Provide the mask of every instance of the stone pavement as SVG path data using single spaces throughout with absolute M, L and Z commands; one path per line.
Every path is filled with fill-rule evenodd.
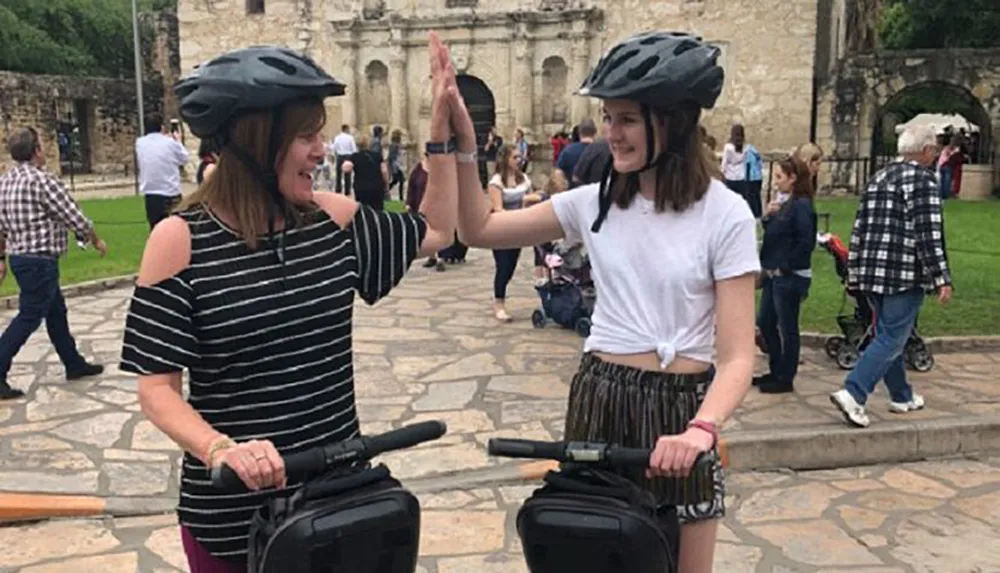
M 724 573 L 854 572 L 859 573 L 996 573 L 1000 567 L 1000 457 L 980 461 L 955 460 L 798 473 L 736 473 L 729 478 L 728 515 L 720 531 L 715 570 Z M 72 571 L 99 571 L 103 573 L 161 573 L 187 571 L 173 514 L 140 517 L 60 520 L 0 529 L 0 573 L 60 573 Z M 515 527 L 517 509 L 534 486 L 511 485 L 480 489 L 447 491 L 423 496 L 420 573 L 527 573 Z
M 417 420 L 442 419 L 450 431 L 441 441 L 383 457 L 398 477 L 408 480 L 458 472 L 465 476 L 515 463 L 487 457 L 485 441 L 496 435 L 542 439 L 559 439 L 569 380 L 579 359 L 581 338 L 559 327 L 532 328 L 529 317 L 538 300 L 530 284 L 530 256 L 524 256 L 508 304 L 517 321 L 498 325 L 489 312 L 493 266 L 489 252 L 472 250 L 467 263 L 439 273 L 415 265 L 411 273 L 389 298 L 373 308 L 358 305 L 355 333 L 356 390 L 363 430 L 371 434 Z M 102 378 L 67 384 L 57 357 L 42 331 L 35 335 L 18 357 L 9 381 L 28 393 L 28 399 L 0 407 L 0 492 L 72 493 L 135 500 L 141 507 L 149 498 L 160 501 L 153 507 L 170 507 L 176 497 L 179 455 L 175 446 L 146 421 L 138 409 L 135 378 L 119 371 L 117 365 L 129 289 L 120 289 L 69 299 L 71 327 L 83 351 L 110 366 Z M 878 393 L 869 404 L 877 428 L 898 428 L 904 435 L 921 423 L 951 422 L 1000 413 L 999 355 L 982 354 L 938 355 L 936 368 L 928 374 L 912 374 L 916 386 L 928 399 L 929 408 L 901 419 L 885 412 L 885 393 Z M 843 375 L 821 351 L 807 350 L 795 395 L 764 396 L 753 391 L 726 430 L 727 439 L 738 441 L 741 436 L 806 432 L 813 436 L 839 435 L 853 443 L 871 432 L 848 431 L 827 399 L 827 393 L 840 386 Z M 445 498 L 479 510 L 498 502 L 496 491 L 452 494 Z M 110 550 L 118 544 L 99 523 L 91 523 L 93 537 L 64 545 Z M 493 524 L 510 522 L 502 513 L 475 517 Z M 136 527 L 114 532 L 123 541 L 139 538 Z M 173 544 L 174 538 L 160 532 L 149 544 Z M 47 538 L 46 528 L 66 527 L 56 522 L 41 526 L 40 534 Z M 10 567 L 43 557 L 33 554 Z M 475 535 L 469 542 L 484 543 L 485 536 Z M 433 517 L 424 531 L 435 531 Z M 785 444 L 773 451 L 794 451 Z M 0 315 L 8 321 L 13 310 Z

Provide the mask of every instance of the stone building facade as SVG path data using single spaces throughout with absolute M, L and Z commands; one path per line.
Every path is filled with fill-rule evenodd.
M 54 173 L 91 173 L 111 176 L 132 176 L 134 165 L 134 143 L 138 129 L 138 110 L 135 81 L 131 79 L 24 74 L 0 71 L 0 143 L 0 170 L 6 170 L 12 163 L 5 142 L 11 130 L 24 126 L 33 126 L 40 132 L 48 169 Z M 159 112 L 166 118 L 177 118 L 177 101 L 170 88 L 180 75 L 180 64 L 176 14 L 168 12 L 141 14 L 142 21 L 152 32 L 144 46 L 143 97 L 145 113 Z M 59 133 L 68 133 L 70 152 L 60 154 Z
M 134 141 L 137 124 L 135 84 L 133 80 L 20 74 L 0 71 L 0 135 L 4 143 L 12 130 L 30 125 L 39 131 L 48 169 L 55 173 L 66 173 L 71 167 L 74 173 L 127 174 L 132 170 Z M 144 100 L 147 110 L 160 110 L 163 88 L 162 84 L 150 82 L 144 88 Z M 75 164 L 60 160 L 58 137 L 59 132 L 71 133 L 71 143 L 77 151 L 73 153 Z M 5 147 L 0 157 L 0 170 L 6 170 L 13 163 Z
M 507 139 L 517 127 L 526 128 L 532 141 L 544 143 L 556 130 L 567 129 L 587 117 L 598 119 L 598 103 L 572 94 L 608 47 L 631 34 L 654 28 L 695 32 L 721 48 L 727 83 L 716 109 L 705 115 L 704 124 L 720 143 L 727 139 L 732 122 L 745 123 L 748 139 L 764 151 L 785 150 L 810 139 L 816 48 L 830 49 L 829 33 L 817 42 L 817 23 L 830 21 L 831 0 L 430 0 L 179 0 L 178 14 L 182 73 L 225 51 L 252 44 L 275 43 L 306 51 L 334 76 L 350 85 L 346 97 L 328 99 L 328 132 L 333 135 L 343 122 L 365 131 L 375 124 L 402 129 L 411 141 L 422 141 L 428 134 L 430 96 L 426 33 L 436 29 L 451 47 L 463 89 L 480 126 L 493 122 Z

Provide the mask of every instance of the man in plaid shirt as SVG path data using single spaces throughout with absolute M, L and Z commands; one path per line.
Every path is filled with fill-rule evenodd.
M 23 397 L 23 391 L 10 387 L 6 380 L 13 358 L 44 320 L 49 337 L 66 369 L 67 380 L 73 380 L 102 373 L 103 366 L 88 363 L 79 353 L 69 330 L 66 307 L 59 285 L 58 258 L 67 251 L 67 229 L 73 230 L 78 239 L 91 242 L 103 257 L 106 253 L 106 246 L 96 235 L 93 225 L 85 216 L 62 184 L 54 177 L 42 170 L 45 160 L 37 132 L 31 127 L 17 130 L 9 137 L 8 146 L 12 157 L 18 164 L 0 178 L 0 282 L 6 277 L 5 256 L 10 255 L 10 266 L 20 289 L 18 313 L 0 337 L 0 401 Z
M 903 352 L 927 293 L 936 292 L 941 304 L 949 302 L 952 292 L 951 280 L 945 249 L 941 201 L 936 178 L 931 168 L 938 150 L 936 135 L 931 128 L 920 126 L 907 129 L 898 139 L 898 149 L 902 158 L 876 173 L 863 193 L 850 240 L 848 287 L 870 298 L 876 314 L 875 336 L 845 380 L 845 388 L 832 394 L 831 399 L 851 425 L 867 427 L 870 421 L 865 412 L 865 403 L 879 381 L 884 379 L 890 395 L 889 411 L 896 413 L 906 413 L 924 408 L 924 398 L 914 393 L 906 378 Z

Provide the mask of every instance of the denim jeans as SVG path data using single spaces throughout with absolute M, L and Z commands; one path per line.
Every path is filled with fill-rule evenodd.
M 60 359 L 68 371 L 78 370 L 85 365 L 85 359 L 77 352 L 76 344 L 70 333 L 67 318 L 67 309 L 59 285 L 58 259 L 52 257 L 11 255 L 9 264 L 20 290 L 18 312 L 0 337 L 0 380 L 5 380 L 13 359 L 28 339 L 44 321 L 48 335 L 55 348 Z
M 808 293 L 812 279 L 794 274 L 789 276 L 777 276 L 765 279 L 763 284 L 760 310 L 758 316 L 758 325 L 767 345 L 770 373 L 783 384 L 792 384 L 797 373 L 801 347 L 799 325 L 799 317 L 801 305 Z
M 940 187 L 939 187 L 941 199 L 946 199 L 951 197 L 953 174 L 953 168 L 945 166 L 940 169 Z
M 884 379 L 892 401 L 902 403 L 911 401 L 913 397 L 912 388 L 907 381 L 903 354 L 906 342 L 910 335 L 924 300 L 924 292 L 918 288 L 896 294 L 871 296 L 876 317 L 874 338 L 862 354 L 856 366 L 846 377 L 845 387 L 858 404 L 865 405 L 868 396 L 873 392 L 878 381 Z

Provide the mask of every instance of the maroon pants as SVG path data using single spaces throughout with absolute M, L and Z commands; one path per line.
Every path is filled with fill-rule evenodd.
M 238 565 L 212 555 L 197 541 L 187 528 L 180 526 L 183 547 L 189 564 L 190 573 L 246 573 L 247 569 L 245 565 Z

